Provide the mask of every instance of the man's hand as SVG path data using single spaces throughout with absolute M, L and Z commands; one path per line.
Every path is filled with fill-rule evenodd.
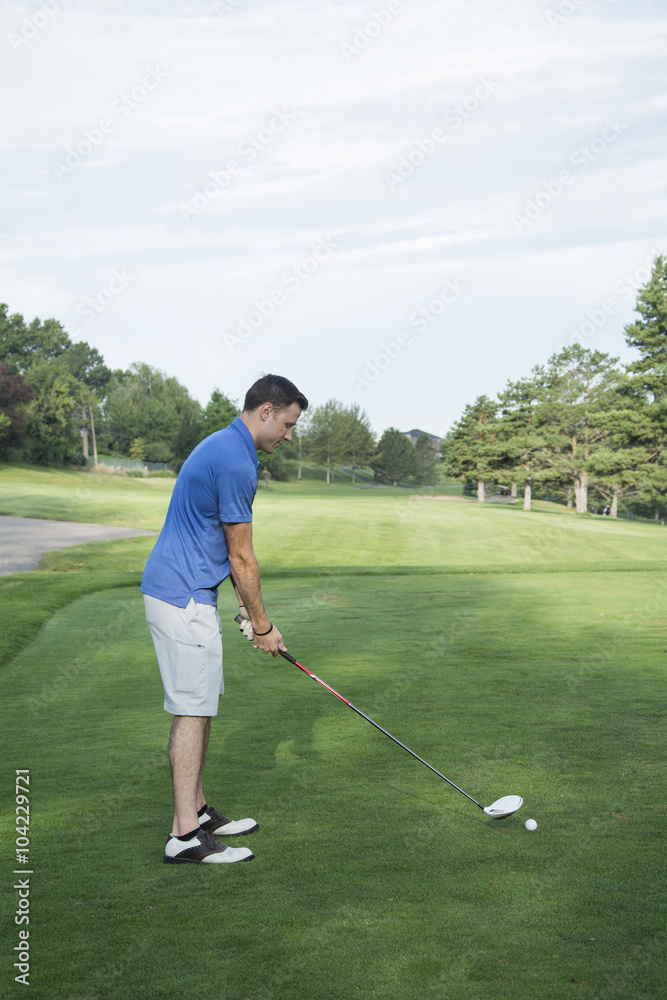
M 253 631 L 252 624 L 246 609 L 242 604 L 239 608 L 239 613 L 234 620 L 239 624 L 239 629 L 244 636 L 250 641 L 253 641 Z
M 229 556 L 231 576 L 237 596 L 242 604 L 239 613 L 249 620 L 252 634 L 248 635 L 247 627 L 238 622 L 241 630 L 248 638 L 252 638 L 255 647 L 271 653 L 275 658 L 281 650 L 287 651 L 282 642 L 282 635 L 269 621 L 262 599 L 261 592 L 259 568 L 252 544 L 252 522 L 232 523 L 222 522 Z
M 278 655 L 279 651 L 287 651 L 282 641 L 282 635 L 276 627 L 272 625 L 270 631 L 264 635 L 258 635 L 253 632 L 252 624 L 246 616 L 247 614 L 246 609 L 241 606 L 235 620 L 239 625 L 239 629 L 249 640 L 253 641 L 254 648 L 260 649 L 271 653 L 274 657 Z
M 254 632 L 254 647 L 271 653 L 273 657 L 277 656 L 280 650 L 287 651 L 282 641 L 282 635 L 276 627 L 272 626 L 271 630 L 268 634 L 259 636 Z

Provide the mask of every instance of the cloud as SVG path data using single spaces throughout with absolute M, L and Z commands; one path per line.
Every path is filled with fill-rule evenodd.
M 348 377 L 449 275 L 465 274 L 471 291 L 441 325 L 434 323 L 402 364 L 405 422 L 441 432 L 479 392 L 493 393 L 549 355 L 570 324 L 594 305 L 611 277 L 633 267 L 666 238 L 664 106 L 664 19 L 655 7 L 583 0 L 563 21 L 549 23 L 556 1 L 466 2 L 315 2 L 128 3 L 60 1 L 57 12 L 35 26 L 36 6 L 14 3 L 0 11 L 0 36 L 7 42 L 2 81 L 14 94 L 0 131 L 8 209 L 3 220 L 4 297 L 12 310 L 76 320 L 76 307 L 115 269 L 133 274 L 133 282 L 93 322 L 81 324 L 81 334 L 119 368 L 139 359 L 173 371 L 204 400 L 214 385 L 241 396 L 248 372 L 295 364 L 312 399 L 354 398 Z M 230 358 L 223 337 L 326 236 L 336 236 L 337 252 Z M 395 423 L 397 374 L 389 371 L 368 390 L 376 428 Z M 600 331 L 596 346 L 617 345 L 623 329 L 620 316 Z M 512 218 L 530 212 L 529 224 L 517 227 Z M 612 141 L 608 121 L 624 124 Z

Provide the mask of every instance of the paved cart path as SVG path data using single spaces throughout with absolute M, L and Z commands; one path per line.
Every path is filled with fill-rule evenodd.
M 91 542 L 105 541 L 121 538 L 142 535 L 158 535 L 157 531 L 84 523 L 4 516 L 0 516 L 0 575 L 8 575 L 16 572 L 34 569 L 46 552 L 59 548 L 64 548 Z

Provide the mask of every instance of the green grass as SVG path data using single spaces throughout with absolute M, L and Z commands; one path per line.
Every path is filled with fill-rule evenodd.
M 527 803 L 515 817 L 495 823 L 298 670 L 254 652 L 234 628 L 232 594 L 222 588 L 226 692 L 213 727 L 206 781 L 212 803 L 236 816 L 254 815 L 261 831 L 242 842 L 256 850 L 256 861 L 224 869 L 164 866 L 160 858 L 172 811 L 165 745 L 169 722 L 136 584 L 153 539 L 141 538 L 55 551 L 37 571 L 0 579 L 5 657 L 0 677 L 3 724 L 2 841 L 5 845 L 4 954 L 11 954 L 16 893 L 12 891 L 15 768 L 31 769 L 31 902 L 32 996 L 68 1000 L 217 996 L 224 1000 L 332 1000 L 478 1000 L 490 994 L 513 1000 L 657 1000 L 664 993 L 665 670 L 667 534 L 659 527 L 574 516 L 545 506 L 531 516 L 512 508 L 405 500 L 405 494 L 309 484 L 259 493 L 256 509 L 256 541 L 265 576 L 265 597 L 295 656 L 483 803 L 517 791 Z M 153 518 L 169 493 L 145 492 L 147 481 L 131 480 L 94 494 L 84 520 L 120 515 Z M 42 482 L 20 481 L 11 489 L 50 510 Z M 0 996 L 14 996 L 19 986 L 5 967 Z M 522 828 L 530 815 L 540 824 L 533 835 Z
M 272 483 L 269 491 L 260 486 L 255 504 L 255 536 L 264 569 L 293 567 L 297 572 L 347 567 L 365 572 L 386 567 L 447 569 L 451 572 L 490 571 L 511 572 L 541 569 L 549 571 L 606 570 L 611 561 L 619 568 L 660 569 L 665 565 L 667 537 L 660 526 L 592 516 L 581 517 L 561 506 L 538 501 L 529 515 L 516 506 L 429 500 L 401 489 L 362 490 L 346 481 L 327 487 L 325 483 L 292 480 L 286 483 Z M 135 479 L 83 472 L 0 465 L 0 514 L 104 523 L 160 530 L 174 481 L 159 479 Z M 87 565 L 94 565 L 95 555 L 88 557 Z
M 175 480 L 157 478 L 134 478 L 126 476 L 28 466 L 11 466 L 0 464 L 0 514 L 71 521 L 111 524 L 139 528 L 159 529 L 163 521 Z

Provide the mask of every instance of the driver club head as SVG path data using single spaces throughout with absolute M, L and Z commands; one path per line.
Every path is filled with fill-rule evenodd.
M 521 796 L 515 795 L 508 795 L 497 800 L 489 806 L 484 808 L 484 812 L 492 818 L 496 819 L 500 819 L 511 815 L 520 809 L 523 804 L 523 800 Z

